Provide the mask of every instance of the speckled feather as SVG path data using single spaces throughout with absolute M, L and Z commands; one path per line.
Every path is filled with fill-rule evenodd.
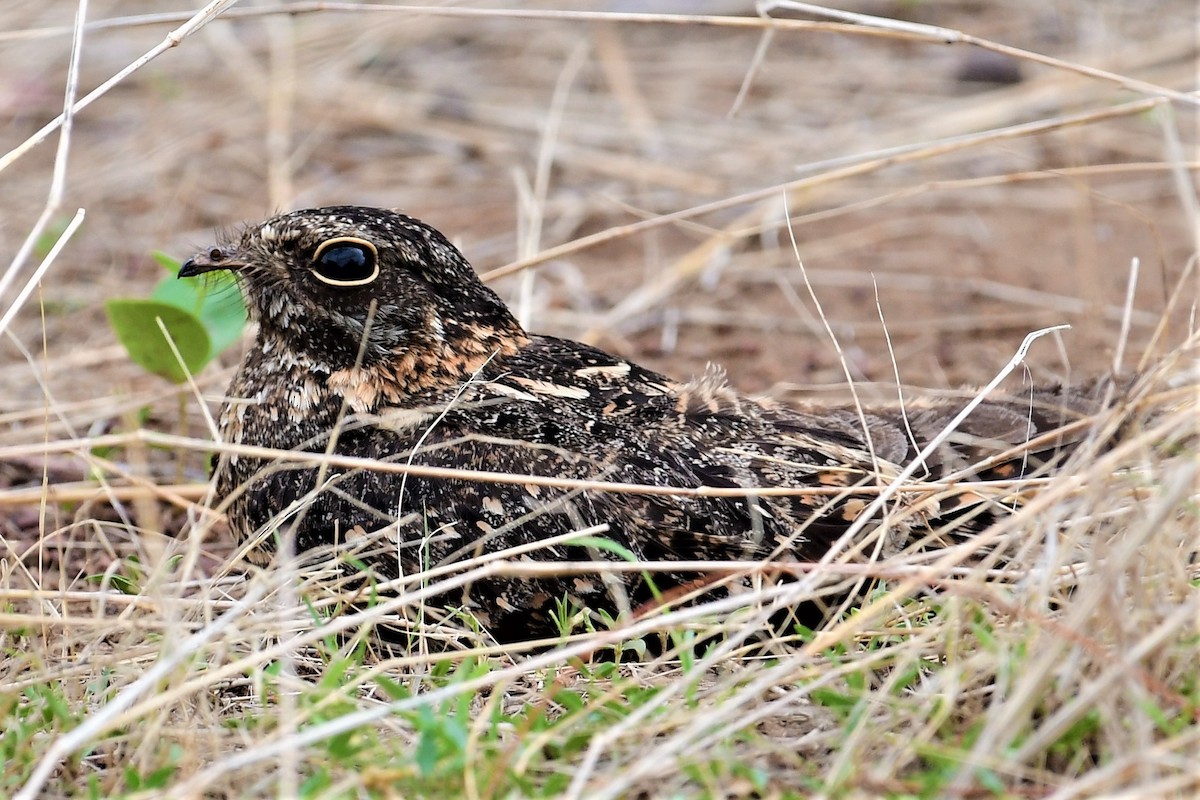
M 259 555 L 269 557 L 280 524 L 294 524 L 298 550 L 343 544 L 384 578 L 544 540 L 600 523 L 608 524 L 606 536 L 643 560 L 818 559 L 874 496 L 854 489 L 888 482 L 957 411 L 955 403 L 929 403 L 908 408 L 907 425 L 897 410 L 871 409 L 863 421 L 853 408 L 788 408 L 738 395 L 717 370 L 683 383 L 579 342 L 525 333 L 496 294 L 483 286 L 464 257 L 438 232 L 417 220 L 382 209 L 335 207 L 287 213 L 246 229 L 239 239 L 216 246 L 185 264 L 184 276 L 225 268 L 237 273 L 260 329 L 229 390 L 220 425 L 227 442 L 324 453 L 336 427 L 334 452 L 392 462 L 542 476 L 682 487 L 843 487 L 841 494 L 747 498 L 652 495 L 441 479 L 374 471 L 327 469 L 321 491 L 315 492 L 318 469 L 236 456 L 223 458 L 216 481 L 235 535 L 260 542 Z M 928 464 L 934 479 L 964 469 L 964 477 L 1012 477 L 1057 457 L 1073 439 L 1057 439 L 974 476 L 969 465 L 1094 410 L 1092 397 L 1048 388 L 1028 397 L 986 402 Z M 580 606 L 617 613 L 650 597 L 641 576 L 623 572 L 620 583 L 574 576 L 531 581 L 512 579 L 483 581 L 444 602 L 469 605 L 498 639 L 513 640 L 553 634 L 555 601 L 567 595 Z M 314 259 L 324 242 L 347 238 L 373 247 L 379 274 L 358 286 L 331 285 L 314 273 Z M 895 547 L 962 512 L 959 500 L 903 496 L 920 507 L 896 516 Z M 559 545 L 529 551 L 528 558 L 544 561 L 618 558 L 607 550 Z M 659 575 L 659 589 L 686 583 L 696 575 Z M 303 512 L 283 518 L 305 499 Z

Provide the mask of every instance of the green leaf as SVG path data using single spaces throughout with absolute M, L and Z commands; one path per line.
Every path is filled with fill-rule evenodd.
M 173 277 L 176 277 L 181 267 L 181 262 L 162 251 L 156 250 L 151 253 L 153 260 L 161 266 Z
M 830 688 L 814 688 L 810 694 L 813 701 L 818 704 L 841 714 L 847 713 L 851 710 L 860 702 L 860 698 L 841 693 Z
M 154 789 L 162 789 L 167 787 L 177 770 L 177 766 L 173 764 L 169 764 L 152 772 L 142 780 L 142 788 L 147 790 Z
M 315 797 L 321 794 L 327 787 L 331 785 L 332 780 L 326 768 L 320 767 L 307 779 L 302 783 L 299 790 L 299 794 L 301 798 Z
M 982 787 L 983 787 L 997 797 L 1005 795 L 1008 788 L 1004 781 L 992 770 L 984 768 L 979 768 L 974 773 Z
M 137 583 L 131 578 L 118 574 L 111 575 L 111 585 L 123 594 L 134 596 L 140 594 L 140 589 Z
M 71 222 L 72 218 L 68 216 L 63 216 L 57 218 L 49 224 L 35 243 L 34 252 L 37 258 L 44 259 L 61 237 Z
M 637 556 L 627 548 L 607 538 L 589 535 L 580 537 L 572 541 L 572 545 L 587 547 L 592 547 L 599 550 L 611 552 L 627 562 L 638 562 Z
M 411 695 L 409 691 L 399 683 L 383 675 L 377 675 L 374 679 L 375 683 L 384 691 L 391 700 L 395 701 L 405 699 Z
M 349 669 L 353 665 L 351 660 L 346 658 L 336 658 L 330 663 L 326 672 L 318 685 L 323 688 L 328 689 L 335 689 L 341 685 Z
M 200 307 L 199 315 L 210 337 L 212 348 L 209 358 L 213 358 L 221 352 L 238 341 L 247 323 L 248 315 L 240 289 L 231 275 L 222 274 L 209 277 L 213 282 Z M 176 283 L 184 282 L 176 279 Z
M 202 322 L 193 314 L 174 305 L 152 300 L 118 299 L 106 302 L 106 312 L 117 336 L 133 360 L 147 370 L 178 384 L 186 382 L 186 375 L 157 322 L 161 319 L 187 368 L 193 374 L 197 374 L 211 358 L 211 339 Z
M 433 712 L 427 707 L 422 707 L 420 715 L 420 719 L 417 726 L 420 730 L 417 747 L 414 755 L 414 759 L 422 775 L 429 776 L 435 771 L 439 758 L 439 750 L 437 736 L 430 718 Z
M 181 280 L 176 277 L 181 263 L 156 250 L 154 260 L 171 273 L 171 277 L 160 280 L 151 294 L 152 299 L 172 305 L 191 313 L 199 318 L 210 338 L 211 348 L 209 359 L 213 358 L 239 339 L 248 319 L 247 310 L 235 277 L 231 273 L 223 272 L 208 273 L 202 277 Z
M 352 757 L 358 750 L 354 741 L 355 731 L 351 730 L 336 734 L 330 738 L 326 743 L 327 752 L 334 758 L 339 761 L 344 761 Z
M 203 303 L 205 294 L 201 281 L 181 280 L 172 277 L 162 279 L 157 283 L 151 295 L 152 300 L 168 304 L 198 316 Z

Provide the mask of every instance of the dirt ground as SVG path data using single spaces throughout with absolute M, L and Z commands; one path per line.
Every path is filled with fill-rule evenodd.
M 162 273 L 149 256 L 156 248 L 182 259 L 215 235 L 283 209 L 345 203 L 398 207 L 446 231 L 482 273 L 585 237 L 600 237 L 493 285 L 520 306 L 532 329 L 596 342 L 676 376 L 694 374 L 716 361 L 741 389 L 804 398 L 845 394 L 847 370 L 867 395 L 890 396 L 893 382 L 934 388 L 989 380 L 1030 330 L 1068 322 L 1073 329 L 1036 345 L 1027 365 L 1037 380 L 1072 379 L 1110 369 L 1133 258 L 1141 264 L 1130 322 L 1130 360 L 1141 354 L 1194 247 L 1177 179 L 1195 184 L 1170 142 L 1194 158 L 1195 118 L 1184 106 L 1124 107 L 1147 96 L 1106 80 L 973 47 L 793 26 L 764 39 L 761 26 L 734 23 L 748 4 L 710 0 L 683 9 L 716 15 L 679 24 L 610 18 L 605 21 L 371 12 L 255 15 L 219 20 L 117 84 L 75 118 L 58 221 L 83 207 L 87 219 L 0 342 L 0 446 L 33 444 L 45 437 L 129 429 L 135 410 L 149 408 L 150 426 L 176 429 L 175 390 L 129 363 L 103 316 L 104 299 L 147 293 Z M 1080 3 L 863 2 L 854 9 L 954 29 L 1161 86 L 1186 88 L 1196 65 L 1191 2 Z M 0 151 L 9 152 L 53 118 L 61 107 L 74 4 L 6 4 L 0 17 Z M 0 171 L 0 250 L 11 259 L 44 207 L 51 182 L 57 133 Z M 91 29 L 83 41 L 80 94 L 88 92 L 162 40 L 187 14 Z M 208 399 L 218 398 L 238 357 L 236 348 L 199 378 Z M 93 4 L 94 23 L 152 10 L 145 2 Z M 569 3 L 571 11 L 679 10 L 679 4 Z M 37 484 L 39 470 L 8 469 L 8 486 Z M 845 368 L 809 294 L 811 288 L 845 357 Z M 986 133 L 1030 123 L 1045 130 L 1019 136 Z M 32 268 L 27 265 L 6 295 L 9 302 Z M 782 221 L 791 213 L 796 251 Z M 190 424 L 202 432 L 195 402 Z

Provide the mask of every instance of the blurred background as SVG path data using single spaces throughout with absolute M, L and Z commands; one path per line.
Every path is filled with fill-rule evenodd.
M 149 254 L 158 248 L 181 260 L 222 231 L 292 208 L 347 203 L 399 208 L 443 230 L 483 273 L 596 234 L 603 241 L 567 249 L 526 272 L 493 282 L 533 330 L 586 339 L 683 378 L 719 361 L 742 390 L 800 395 L 844 391 L 845 375 L 808 291 L 810 284 L 857 380 L 939 387 L 990 379 L 1031 329 L 1066 322 L 1074 329 L 1037 346 L 1029 367 L 1043 381 L 1110 368 L 1132 259 L 1142 262 L 1130 332 L 1132 354 L 1149 339 L 1196 242 L 1180 197 L 1180 174 L 1194 193 L 1195 165 L 1180 158 L 1195 159 L 1196 117 L 1184 104 L 1126 106 L 1151 95 L 1076 72 L 963 44 L 948 45 L 821 26 L 781 25 L 767 37 L 750 1 L 592 2 L 557 5 L 609 17 L 491 14 L 505 3 L 441 3 L 479 12 L 458 16 L 399 9 L 314 12 L 309 4 L 241 4 L 119 83 L 76 117 L 61 219 L 84 207 L 88 216 L 0 344 L 0 404 L 12 440 L 42 427 L 47 397 L 78 424 L 110 426 L 100 398 L 127 398 L 153 406 L 172 389 L 128 362 L 103 317 L 104 298 L 148 292 L 162 273 Z M 840 8 L 947 28 L 1177 90 L 1195 88 L 1197 9 L 1192 1 L 1018 0 L 1001 4 L 960 0 L 845 2 Z M 61 112 L 75 3 L 8 1 L 0 7 L 0 154 L 14 148 Z M 89 91 L 151 49 L 198 7 L 193 3 L 92 2 L 82 53 L 81 94 Z M 7 264 L 45 206 L 57 133 L 0 171 L 0 263 Z M 200 380 L 208 396 L 219 396 L 239 355 L 235 347 Z M 669 21 L 629 18 L 634 11 L 707 15 Z M 1029 122 L 1044 130 L 1019 136 L 988 133 Z M 817 18 L 781 7 L 773 17 L 809 21 Z M 790 212 L 798 250 L 791 247 L 784 209 Z

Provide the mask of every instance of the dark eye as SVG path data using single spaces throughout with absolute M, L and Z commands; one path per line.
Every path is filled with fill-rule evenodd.
M 354 237 L 340 237 L 325 241 L 317 249 L 313 258 L 312 271 L 315 277 L 329 285 L 348 287 L 364 285 L 372 282 L 377 278 L 379 271 L 376 247 L 368 241 Z

